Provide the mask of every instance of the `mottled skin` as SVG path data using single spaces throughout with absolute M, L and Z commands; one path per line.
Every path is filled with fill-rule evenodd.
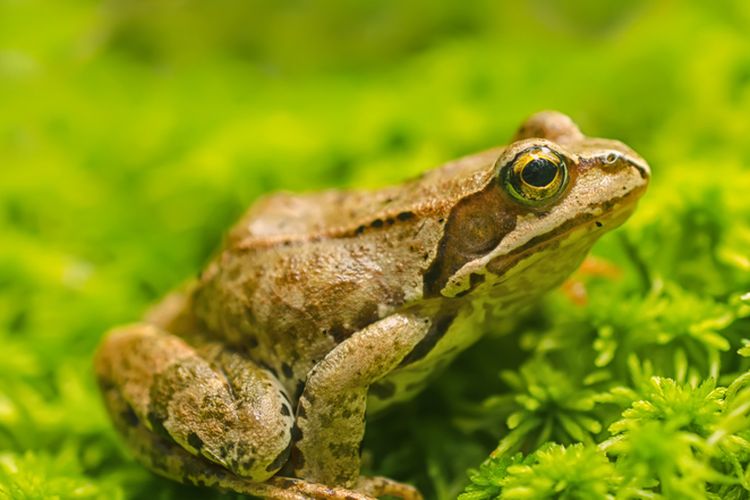
M 363 499 L 390 494 L 404 499 L 422 498 L 414 488 L 382 478 L 359 478 L 359 448 L 364 432 L 365 414 L 415 395 L 434 373 L 481 336 L 483 322 L 511 317 L 517 310 L 561 282 L 577 267 L 596 238 L 625 221 L 648 183 L 649 167 L 636 153 L 617 141 L 586 138 L 567 116 L 547 111 L 533 116 L 522 125 L 511 144 L 454 161 L 401 185 L 376 191 L 331 191 L 304 195 L 276 194 L 258 201 L 231 230 L 225 246 L 198 280 L 161 303 L 142 323 L 118 328 L 108 335 L 97 353 L 96 368 L 107 407 L 137 457 L 157 473 L 185 482 L 207 485 L 277 499 Z M 553 172 L 567 174 L 562 188 L 534 204 L 513 195 L 503 175 L 540 155 L 540 150 L 565 164 Z M 541 186 L 552 167 L 545 163 L 534 179 L 530 169 L 524 175 Z

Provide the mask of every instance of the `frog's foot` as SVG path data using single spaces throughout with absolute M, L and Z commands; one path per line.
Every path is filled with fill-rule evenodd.
M 416 488 L 384 477 L 359 477 L 355 490 L 351 490 L 340 487 L 328 487 L 324 485 L 299 479 L 280 477 L 274 477 L 268 481 L 269 486 L 282 488 L 285 494 L 291 493 L 300 494 L 305 498 L 320 500 L 374 500 L 382 496 L 390 496 L 406 500 L 423 500 L 422 496 Z
M 118 430 L 124 435 L 136 457 L 150 469 L 160 475 L 183 483 L 226 490 L 255 497 L 272 500 L 374 500 L 372 496 L 342 488 L 332 488 L 298 479 L 279 477 L 273 477 L 265 482 L 255 482 L 236 475 L 225 468 L 190 453 L 172 440 L 151 431 L 144 425 L 137 421 L 129 404 L 116 389 L 108 387 L 105 394 L 107 404 Z
M 408 484 L 400 483 L 385 477 L 367 477 L 361 476 L 357 483 L 357 490 L 365 493 L 374 497 L 391 496 L 405 500 L 422 500 L 423 496 L 416 488 Z
M 291 448 L 292 410 L 283 388 L 270 372 L 258 366 L 240 354 L 214 344 L 194 348 L 179 338 L 152 325 L 138 324 L 116 330 L 108 335 L 96 355 L 96 370 L 108 410 L 139 459 L 158 473 L 185 482 L 209 482 L 210 477 L 238 476 L 249 482 L 261 483 L 275 474 L 287 460 Z

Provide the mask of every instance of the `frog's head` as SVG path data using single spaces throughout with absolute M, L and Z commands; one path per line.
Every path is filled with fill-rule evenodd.
M 505 297 L 535 295 L 557 285 L 576 268 L 599 236 L 623 223 L 632 212 L 648 183 L 651 169 L 639 155 L 619 141 L 585 137 L 567 116 L 552 112 L 544 112 L 533 116 L 524 123 L 510 144 L 484 166 L 487 182 L 482 188 L 456 204 L 447 220 L 438 255 L 424 276 L 426 292 L 433 296 L 457 297 L 477 293 L 496 293 Z

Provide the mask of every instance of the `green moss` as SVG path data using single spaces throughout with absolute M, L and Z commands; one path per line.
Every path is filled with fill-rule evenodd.
M 492 334 L 464 355 L 418 399 L 369 424 L 364 451 L 366 470 L 417 483 L 429 498 L 747 498 L 750 494 L 750 371 L 750 162 L 746 147 L 750 131 L 750 11 L 746 2 L 534 2 L 409 2 L 287 4 L 222 0 L 215 2 L 83 2 L 0 1 L 0 497 L 163 498 L 203 497 L 206 492 L 158 479 L 138 466 L 122 447 L 101 406 L 91 371 L 91 353 L 108 327 L 138 318 L 149 304 L 203 267 L 232 220 L 261 193 L 278 189 L 306 190 L 332 186 L 376 186 L 401 180 L 451 158 L 504 142 L 525 115 L 547 107 L 570 113 L 587 133 L 622 139 L 649 160 L 654 172 L 652 185 L 631 222 L 596 245 L 593 253 L 617 271 L 603 276 L 580 275 L 588 298 L 582 306 L 556 291 L 511 325 L 491 325 Z

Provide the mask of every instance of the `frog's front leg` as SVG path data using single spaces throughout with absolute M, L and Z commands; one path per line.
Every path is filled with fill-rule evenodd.
M 326 484 L 356 486 L 360 465 L 359 449 L 364 434 L 366 401 L 369 386 L 392 371 L 429 331 L 430 320 L 409 314 L 397 314 L 385 318 L 357 332 L 336 347 L 310 371 L 297 407 L 296 430 L 299 435 L 292 452 L 292 465 L 296 476 Z M 376 488 L 377 481 L 365 480 L 359 487 L 370 495 L 395 494 L 404 498 L 419 498 L 417 492 L 399 491 L 395 483 L 382 483 Z

